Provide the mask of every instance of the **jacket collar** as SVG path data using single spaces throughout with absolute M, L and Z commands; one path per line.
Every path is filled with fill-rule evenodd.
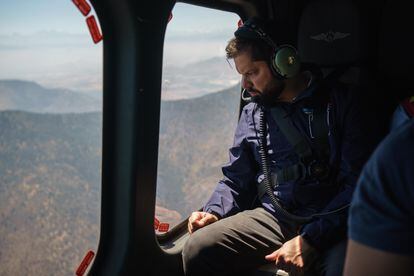
M 310 79 L 306 89 L 304 90 L 297 96 L 292 100 L 292 104 L 296 103 L 302 100 L 303 99 L 311 97 L 316 89 L 317 86 L 313 76 L 311 72 L 307 71 L 304 73 L 308 74 Z

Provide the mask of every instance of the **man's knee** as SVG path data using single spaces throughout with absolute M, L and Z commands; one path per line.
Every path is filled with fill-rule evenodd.
M 206 229 L 201 229 L 191 234 L 186 242 L 183 249 L 182 253 L 184 270 L 186 275 L 206 275 L 213 270 L 214 259 L 217 255 L 213 253 L 215 247 L 217 246 L 217 234 L 213 232 L 209 231 L 201 231 Z
M 201 250 L 202 252 L 202 247 L 200 242 L 200 238 L 195 234 L 198 232 L 194 232 L 196 233 L 191 234 L 185 244 L 182 253 L 184 267 L 185 271 L 187 271 L 194 266 L 193 264 L 198 261 L 198 257 L 200 253 Z

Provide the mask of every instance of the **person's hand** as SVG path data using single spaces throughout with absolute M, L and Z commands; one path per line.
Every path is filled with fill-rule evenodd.
M 276 264 L 278 268 L 282 269 L 288 272 L 290 276 L 299 275 L 297 276 L 304 275 L 305 270 L 309 268 L 317 258 L 317 254 L 316 250 L 312 247 L 299 235 L 288 241 L 283 244 L 281 248 L 266 256 L 265 255 L 265 260 L 272 261 Z
M 205 212 L 193 212 L 189 218 L 188 221 L 188 230 L 190 234 L 197 230 L 198 229 L 215 222 L 218 221 L 218 217 L 212 214 Z

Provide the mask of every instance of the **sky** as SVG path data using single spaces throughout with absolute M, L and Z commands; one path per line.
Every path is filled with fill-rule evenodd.
M 70 0 L 0 0 L 0 79 L 17 79 L 33 81 L 50 88 L 57 87 L 66 88 L 78 91 L 100 91 L 102 87 L 102 43 L 94 44 L 89 34 L 84 17 Z M 218 56 L 224 56 L 224 48 L 237 26 L 238 15 L 179 3 L 173 8 L 173 18 L 167 26 L 164 51 L 164 66 L 181 66 Z

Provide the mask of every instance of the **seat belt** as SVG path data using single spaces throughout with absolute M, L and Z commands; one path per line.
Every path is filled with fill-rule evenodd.
M 329 175 L 329 167 L 328 163 L 321 159 L 325 156 L 329 156 L 330 147 L 328 138 L 329 132 L 329 127 L 328 123 L 330 108 L 329 102 L 323 99 L 324 93 L 321 94 L 313 96 L 310 106 L 312 110 L 313 122 L 313 136 L 312 145 L 299 131 L 294 125 L 287 111 L 281 106 L 276 106 L 271 109 L 270 112 L 280 129 L 287 139 L 299 157 L 299 162 L 295 164 L 277 171 L 271 175 L 272 185 L 274 186 L 284 182 L 302 180 L 309 176 L 323 179 Z M 258 190 L 259 196 L 266 194 L 263 183 L 259 183 Z M 324 109 L 323 105 L 328 106 Z
M 294 150 L 299 156 L 299 161 L 298 163 L 283 169 L 276 172 L 277 176 L 277 182 L 281 183 L 294 180 L 301 180 L 305 179 L 306 175 L 306 168 L 303 162 L 307 163 L 312 158 L 313 152 L 311 147 L 308 142 L 303 136 L 296 128 L 290 118 L 284 107 L 278 106 L 271 109 L 271 114 L 273 118 L 274 118 L 280 129 L 287 139 L 292 146 Z

